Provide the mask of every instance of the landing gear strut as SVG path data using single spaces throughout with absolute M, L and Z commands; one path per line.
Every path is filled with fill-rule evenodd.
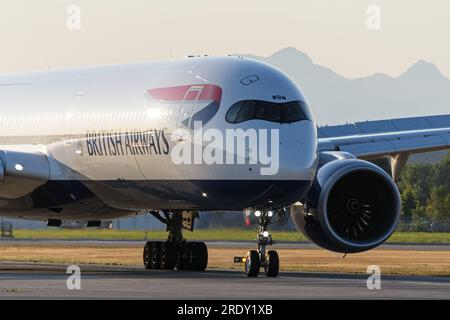
M 189 270 L 204 271 L 208 263 L 208 251 L 205 243 L 201 242 L 189 242 L 184 239 L 182 233 L 182 229 L 186 229 L 193 230 L 196 214 L 191 212 L 181 211 L 177 211 L 172 213 L 164 212 L 164 218 L 158 213 L 152 213 L 157 219 L 166 224 L 168 233 L 168 240 L 164 242 L 160 241 L 148 241 L 144 247 L 143 258 L 144 265 L 146 269 L 157 269 L 172 270 L 176 268 L 178 270 Z
M 250 250 L 243 260 L 245 264 L 245 271 L 248 277 L 257 277 L 262 267 L 268 277 L 276 277 L 279 272 L 279 257 L 277 252 L 273 250 L 266 252 L 266 246 L 276 243 L 272 239 L 271 235 L 268 231 L 268 225 L 273 215 L 273 211 L 269 210 L 258 210 L 254 212 L 257 219 L 258 229 L 257 250 Z M 239 260 L 239 258 L 235 258 L 235 262 Z

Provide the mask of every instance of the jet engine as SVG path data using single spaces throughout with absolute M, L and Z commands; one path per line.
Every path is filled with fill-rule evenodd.
M 362 252 L 378 246 L 388 239 L 395 229 L 400 216 L 401 204 L 398 188 L 391 177 L 381 168 L 369 162 L 357 159 L 352 155 L 340 152 L 321 153 L 319 169 L 312 187 L 304 200 L 291 207 L 291 216 L 298 229 L 313 242 L 325 249 L 342 253 L 353 253 Z

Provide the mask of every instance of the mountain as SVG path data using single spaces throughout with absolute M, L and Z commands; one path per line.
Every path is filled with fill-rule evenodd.
M 309 101 L 319 125 L 329 125 L 368 120 L 372 120 L 440 114 L 450 114 L 450 80 L 444 76 L 434 64 L 422 60 L 418 61 L 402 74 L 396 78 L 379 73 L 370 76 L 351 79 L 342 76 L 328 68 L 314 63 L 308 55 L 291 47 L 280 50 L 268 57 L 262 57 L 251 55 L 243 55 L 243 56 L 263 61 L 275 66 L 290 76 L 302 89 Z

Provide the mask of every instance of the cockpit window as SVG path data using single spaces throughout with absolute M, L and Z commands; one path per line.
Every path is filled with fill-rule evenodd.
M 271 121 L 276 122 L 282 122 L 282 108 L 278 105 L 273 103 L 260 101 L 262 102 L 257 102 L 257 106 L 254 118 L 258 119 Z
M 291 103 L 286 103 L 283 107 L 284 113 L 283 111 L 284 117 L 284 119 L 288 122 L 294 122 L 304 120 L 307 118 L 305 110 L 307 108 L 305 104 L 301 105 L 300 106 L 298 102 L 289 102 Z
M 237 116 L 235 119 L 235 121 L 240 122 L 246 121 L 252 118 L 254 111 L 255 104 L 254 101 L 244 101 L 239 104 L 239 108 Z
M 226 115 L 226 121 L 230 123 L 239 123 L 253 119 L 257 119 L 280 123 L 291 123 L 306 120 L 311 120 L 311 116 L 309 114 L 308 108 L 305 102 L 299 101 L 284 103 L 273 103 L 264 101 L 250 100 L 238 102 L 231 106 Z

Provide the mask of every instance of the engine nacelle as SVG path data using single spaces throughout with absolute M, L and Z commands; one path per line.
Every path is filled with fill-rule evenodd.
M 302 206 L 291 206 L 291 215 L 295 224 L 311 241 L 328 250 L 344 253 L 354 253 L 369 250 L 382 244 L 394 232 L 400 216 L 401 206 L 400 195 L 397 187 L 392 178 L 381 168 L 369 162 L 356 159 L 352 155 L 344 153 L 329 153 L 322 154 L 320 167 L 313 185 Z

